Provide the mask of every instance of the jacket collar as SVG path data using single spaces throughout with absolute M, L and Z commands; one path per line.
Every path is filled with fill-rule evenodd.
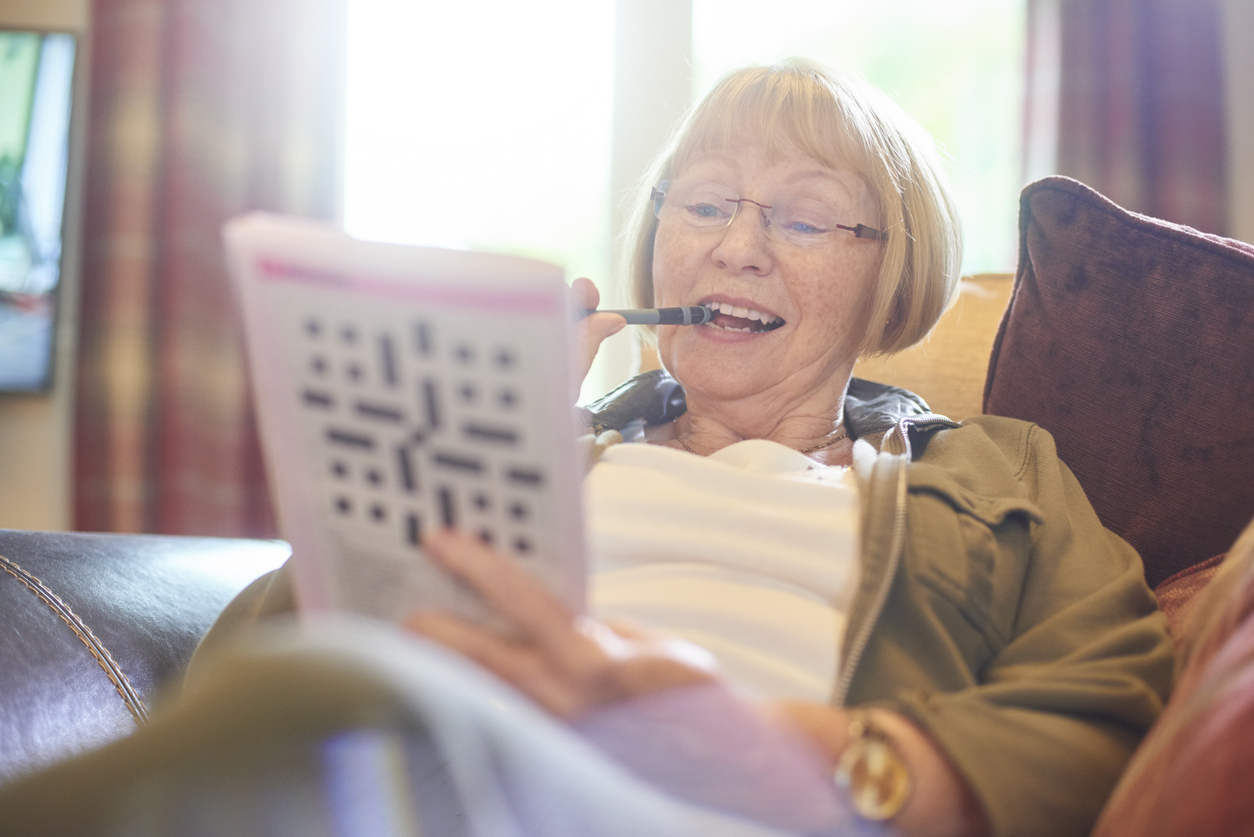
M 683 387 L 663 370 L 658 369 L 635 376 L 585 408 L 587 424 L 598 434 L 606 430 L 619 430 L 632 421 L 641 419 L 650 426 L 674 420 L 686 411 L 686 402 Z M 904 419 L 913 424 L 915 419 L 937 419 L 921 397 L 902 389 L 853 377 L 847 392 L 845 402 L 845 424 L 852 438 L 881 435 L 891 430 Z

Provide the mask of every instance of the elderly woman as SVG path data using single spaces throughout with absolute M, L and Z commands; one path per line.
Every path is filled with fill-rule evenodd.
M 821 757 L 819 769 L 850 790 L 855 810 L 910 834 L 1085 834 L 1165 696 L 1173 669 L 1170 645 L 1133 549 L 1103 528 L 1044 430 L 1026 423 L 981 415 L 960 424 L 934 414 L 908 392 L 850 378 L 859 356 L 903 350 L 926 336 L 957 291 L 960 246 L 958 226 L 936 155 L 921 130 L 876 92 L 805 62 L 738 71 L 721 82 L 687 117 L 649 175 L 651 191 L 638 207 L 632 270 L 636 300 L 642 306 L 706 305 L 718 311 L 707 325 L 657 327 L 660 369 L 629 381 L 586 411 L 601 457 L 586 479 L 595 620 L 575 617 L 487 546 L 454 531 L 432 534 L 423 546 L 446 570 L 477 590 L 515 626 L 507 636 L 436 613 L 415 614 L 408 628 L 476 660 L 557 716 L 576 722 L 653 697 L 730 682 L 733 702 L 756 724 L 800 734 Z M 583 321 L 588 358 L 624 321 L 605 312 Z M 575 290 L 594 308 L 597 290 L 581 279 Z M 252 601 L 254 614 L 286 607 Z M 269 582 L 273 602 L 291 599 Z M 703 723 L 699 700 L 688 718 Z
M 703 644 L 775 713 L 799 729 L 858 785 L 870 759 L 888 759 L 907 794 L 885 784 L 861 789 L 859 811 L 891 820 L 905 834 L 1085 834 L 1135 745 L 1158 712 L 1170 680 L 1171 651 L 1135 552 L 1101 525 L 1043 429 L 1023 422 L 981 416 L 959 424 L 929 413 L 918 397 L 850 378 L 859 355 L 900 351 L 924 338 L 954 296 L 960 259 L 957 222 L 936 156 L 919 128 L 875 92 L 804 62 L 732 73 L 691 112 L 650 174 L 651 197 L 638 208 L 632 273 L 639 306 L 709 305 L 719 312 L 707 325 L 657 327 L 661 371 L 635 378 L 592 407 L 589 421 L 603 443 L 623 436 L 664 450 L 609 448 L 588 478 L 589 529 L 596 566 L 592 600 L 599 615 L 626 616 Z M 660 644 L 591 629 L 506 572 L 490 551 L 467 538 L 442 534 L 428 545 L 450 570 L 478 588 L 519 626 L 522 635 L 506 639 L 431 613 L 413 618 L 411 627 L 481 662 L 561 717 L 713 675 Z M 614 315 L 600 314 L 585 324 L 590 346 L 622 325 Z M 847 511 L 851 483 L 858 511 Z

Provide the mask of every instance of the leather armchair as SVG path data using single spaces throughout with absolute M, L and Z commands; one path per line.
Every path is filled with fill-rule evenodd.
M 148 710 L 163 688 L 177 688 L 181 674 L 197 644 L 226 604 L 252 580 L 282 563 L 289 556 L 289 545 L 279 541 L 163 536 L 35 532 L 0 530 L 0 703 L 0 785 L 17 776 L 124 736 L 146 721 Z

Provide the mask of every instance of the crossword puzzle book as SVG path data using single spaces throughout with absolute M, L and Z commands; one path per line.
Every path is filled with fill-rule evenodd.
M 426 527 L 451 526 L 476 535 L 524 565 L 575 611 L 585 609 L 579 470 L 576 462 L 567 288 L 560 268 L 528 259 L 359 241 L 319 222 L 256 213 L 229 221 L 224 230 L 231 272 L 244 315 L 250 371 L 265 457 L 283 537 L 292 544 L 296 584 L 302 611 L 346 610 L 394 621 L 421 607 L 438 607 L 474 619 L 486 614 L 474 596 L 429 565 L 418 545 Z

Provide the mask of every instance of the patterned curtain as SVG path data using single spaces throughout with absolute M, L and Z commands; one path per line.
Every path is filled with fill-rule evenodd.
M 1224 90 L 1220 0 L 1029 0 L 1029 56 L 1029 74 L 1040 73 L 1040 51 L 1057 50 L 1057 84 L 1042 84 L 1030 76 L 1028 114 L 1033 113 L 1033 97 L 1057 95 L 1057 172 L 1084 182 L 1129 209 L 1217 234 L 1225 234 L 1226 166 Z
M 95 0 L 92 13 L 91 76 L 75 435 L 75 528 L 82 530 L 217 535 L 273 536 L 275 528 L 248 392 L 239 325 L 224 265 L 219 229 L 226 218 L 253 208 L 326 218 L 337 217 L 340 191 L 345 0 Z

